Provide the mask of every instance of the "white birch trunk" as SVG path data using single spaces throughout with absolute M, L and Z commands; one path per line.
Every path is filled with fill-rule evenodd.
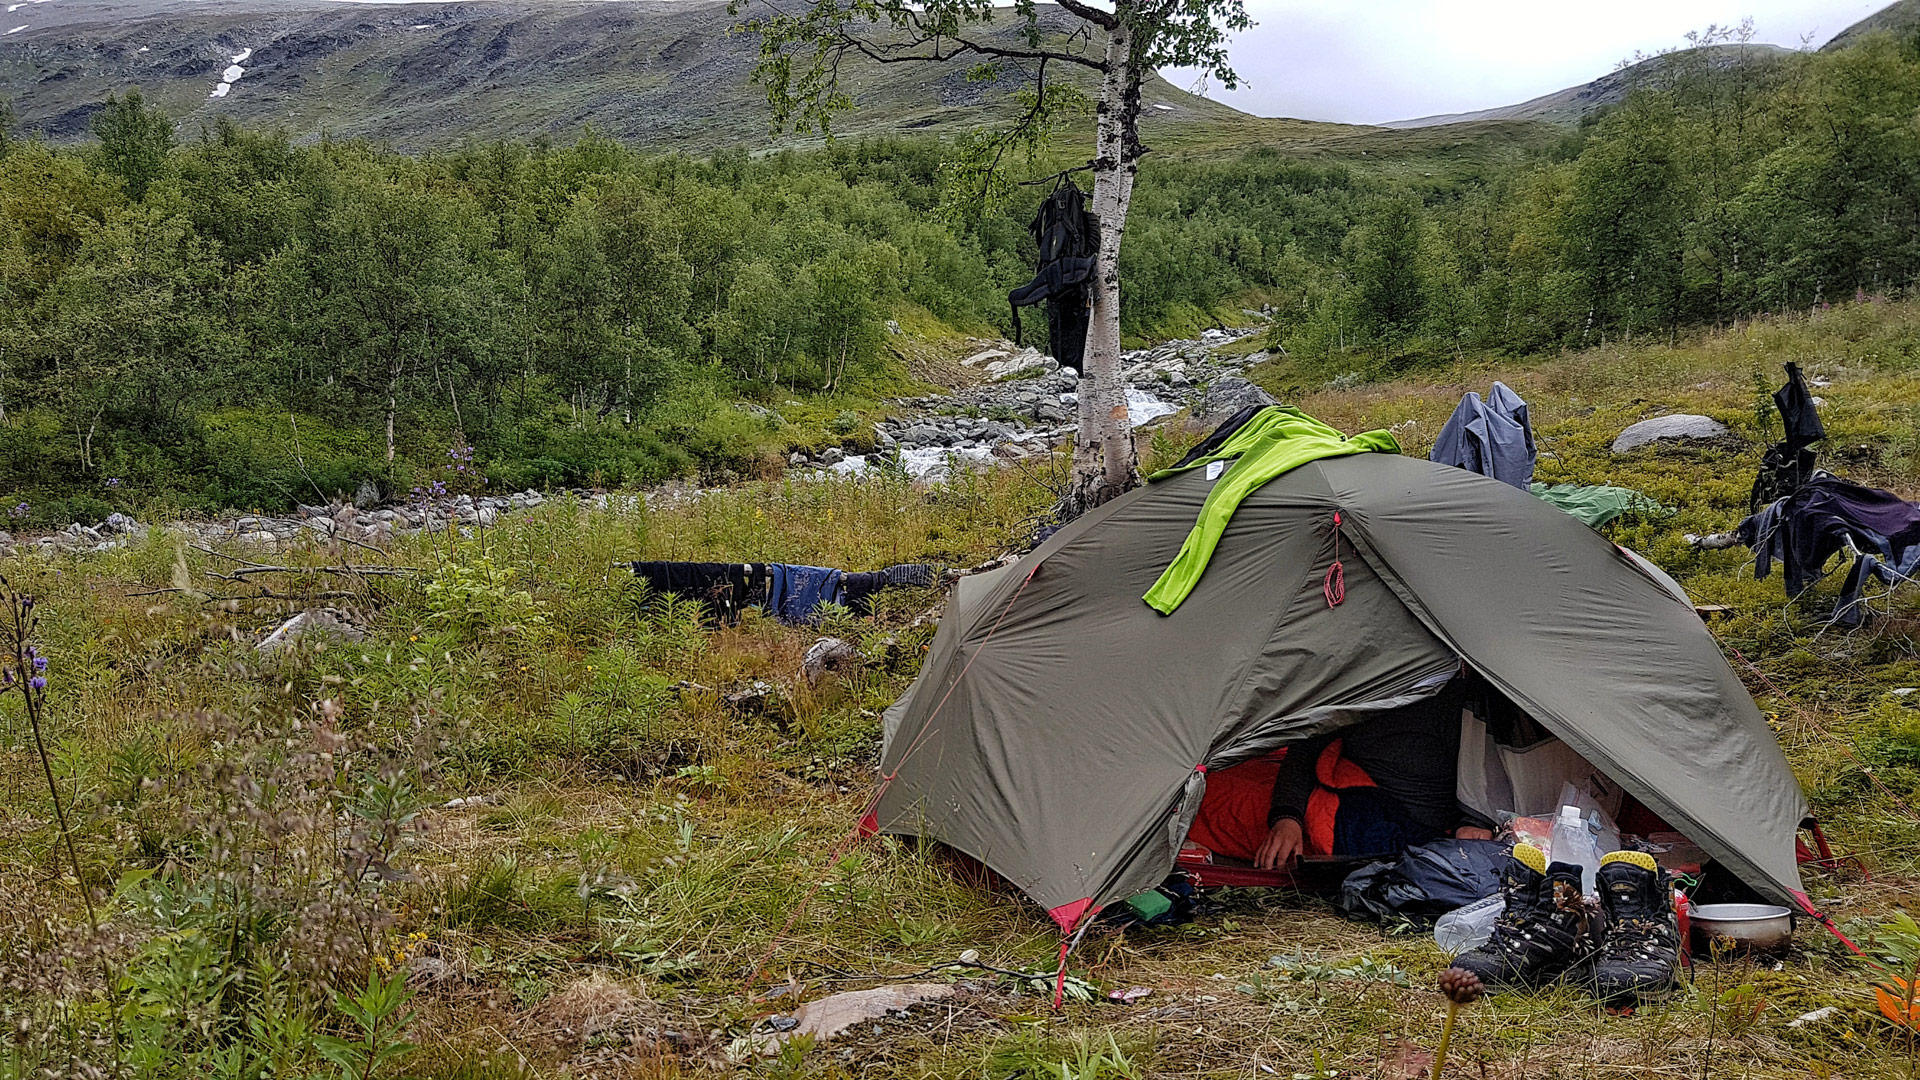
M 1091 315 L 1083 363 L 1077 387 L 1078 430 L 1073 463 L 1073 499 L 1082 509 L 1096 506 L 1127 490 L 1134 483 L 1136 462 L 1121 367 L 1119 267 L 1120 244 L 1137 169 L 1138 74 L 1134 69 L 1132 31 L 1124 22 L 1108 32 L 1105 73 L 1097 106 L 1096 152 L 1091 210 L 1099 219 L 1100 239 L 1091 299 Z

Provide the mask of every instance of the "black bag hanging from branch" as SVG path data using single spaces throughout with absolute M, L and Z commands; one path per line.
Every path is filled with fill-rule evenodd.
M 1046 301 L 1049 326 L 1049 352 L 1063 366 L 1081 369 L 1090 317 L 1088 284 L 1092 281 L 1099 240 L 1098 219 L 1086 209 L 1083 194 L 1076 184 L 1063 182 L 1044 200 L 1029 228 L 1039 250 L 1035 276 L 1029 283 L 1009 293 L 1017 345 L 1023 342 L 1019 308 Z

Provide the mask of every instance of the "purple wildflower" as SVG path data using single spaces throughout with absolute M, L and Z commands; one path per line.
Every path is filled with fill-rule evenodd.
M 108 488 L 118 488 L 121 484 L 121 479 L 118 477 L 109 477 L 105 483 Z
M 36 675 L 29 680 L 29 686 L 36 691 L 45 690 L 47 683 L 45 676 Z
M 32 665 L 35 671 L 43 672 L 47 669 L 48 663 L 47 659 L 43 657 L 34 657 L 32 660 Z

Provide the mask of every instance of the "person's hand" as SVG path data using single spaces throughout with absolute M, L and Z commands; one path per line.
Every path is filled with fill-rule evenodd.
M 1463 840 L 1493 840 L 1493 834 L 1491 830 L 1472 826 L 1463 826 L 1455 830 L 1455 838 Z
M 1301 822 L 1292 818 L 1281 818 L 1272 828 L 1256 855 L 1255 864 L 1258 868 L 1270 870 L 1283 868 L 1303 854 L 1304 838 Z

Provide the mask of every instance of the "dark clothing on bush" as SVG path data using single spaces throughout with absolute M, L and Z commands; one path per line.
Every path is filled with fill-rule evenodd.
M 739 611 L 752 601 L 757 585 L 764 582 L 766 571 L 764 564 L 678 562 L 671 561 L 643 561 L 630 564 L 633 572 L 657 594 L 671 594 L 706 605 L 710 615 L 731 623 L 737 620 Z
M 844 600 L 842 589 L 843 571 L 831 568 L 783 564 L 769 564 L 769 609 L 780 621 L 791 623 L 809 623 L 817 620 L 816 609 L 823 604 L 841 604 Z
M 785 623 L 817 622 L 816 608 L 825 603 L 842 604 L 860 615 L 871 614 L 872 597 L 883 588 L 900 586 L 929 587 L 938 579 L 932 567 L 924 564 L 900 564 L 874 572 L 852 573 L 836 569 L 772 563 L 711 563 L 668 561 L 643 561 L 628 564 L 656 595 L 670 594 L 705 605 L 710 617 L 719 617 L 731 625 L 746 606 L 763 606 Z
M 1859 554 L 1842 590 L 1835 620 L 1849 626 L 1861 621 L 1860 591 L 1869 575 L 1894 583 L 1920 570 L 1920 508 L 1890 492 L 1870 488 L 1821 473 L 1794 493 L 1743 521 L 1735 534 L 1756 553 L 1755 578 L 1767 578 L 1775 561 L 1781 562 L 1787 593 L 1796 597 L 1819 579 L 1828 560 L 1851 545 Z

